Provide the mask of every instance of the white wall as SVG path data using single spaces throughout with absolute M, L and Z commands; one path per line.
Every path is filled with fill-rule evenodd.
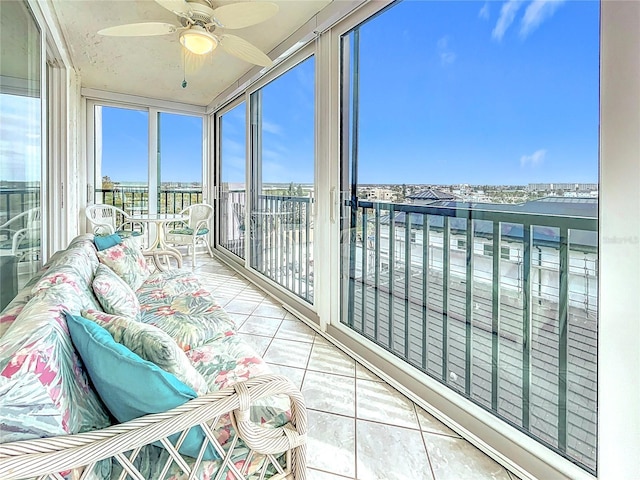
M 640 355 L 640 1 L 608 1 L 601 2 L 601 86 L 600 199 L 600 285 L 599 356 L 598 477 L 604 479 L 640 479 Z

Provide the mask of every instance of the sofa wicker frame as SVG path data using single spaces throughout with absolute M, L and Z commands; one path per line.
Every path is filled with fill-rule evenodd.
M 7 480 L 34 478 L 41 480 L 63 480 L 67 478 L 82 480 L 88 476 L 97 462 L 112 457 L 123 469 L 121 477 L 139 480 L 159 480 L 144 477 L 133 463 L 143 446 L 160 442 L 169 453 L 160 478 L 164 478 L 174 461 L 189 479 L 195 479 L 206 448 L 210 443 L 222 459 L 215 479 L 226 478 L 227 473 L 237 480 L 245 480 L 249 478 L 244 466 L 237 467 L 231 458 L 240 438 L 250 450 L 247 460 L 257 454 L 266 456 L 260 471 L 251 473 L 251 478 L 269 478 L 273 480 L 306 480 L 306 438 L 307 428 L 306 407 L 301 393 L 287 378 L 275 375 L 263 375 L 233 385 L 219 391 L 201 396 L 167 412 L 147 415 L 131 421 L 90 432 L 0 444 L 0 478 Z M 291 405 L 291 422 L 282 427 L 274 428 L 263 427 L 250 420 L 250 407 L 257 399 L 278 394 L 288 395 Z M 200 426 L 206 435 L 198 456 L 191 468 L 177 450 L 191 427 Z M 216 439 L 212 429 L 223 414 L 230 414 L 235 433 L 225 444 L 225 449 Z M 174 445 L 167 437 L 181 432 Z M 277 457 L 285 453 L 285 466 L 280 465 Z M 275 475 L 267 476 L 267 468 L 275 471 Z

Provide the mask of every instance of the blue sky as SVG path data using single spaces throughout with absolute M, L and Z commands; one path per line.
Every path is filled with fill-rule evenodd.
M 102 136 L 103 140 L 102 167 L 102 175 L 121 182 L 146 182 L 148 177 L 148 113 L 144 111 L 107 107 L 102 107 Z M 202 182 L 202 118 L 161 112 L 159 122 L 160 174 L 162 182 Z
M 597 181 L 599 22 L 598 2 L 559 1 L 507 2 L 425 2 L 407 1 L 389 10 L 362 26 L 360 49 L 361 54 L 359 176 L 360 183 L 457 183 L 492 184 L 552 181 Z
M 597 182 L 598 114 L 599 3 L 594 1 L 535 0 L 531 1 L 406 1 L 387 10 L 360 27 L 360 62 L 359 183 L 418 183 L 525 184 L 533 182 Z M 283 75 L 263 89 L 263 182 L 313 182 L 313 59 Z M 136 112 L 105 121 L 104 173 L 121 181 L 146 180 L 146 114 Z M 163 123 L 162 174 L 163 181 L 200 181 L 200 130 L 194 123 L 197 119 L 185 117 Z M 244 105 L 225 115 L 223 130 L 223 181 L 244 182 Z

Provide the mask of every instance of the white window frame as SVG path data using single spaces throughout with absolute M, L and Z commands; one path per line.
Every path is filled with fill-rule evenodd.
M 86 136 L 85 140 L 86 150 L 86 196 L 84 205 L 94 204 L 96 179 L 95 130 L 95 107 L 100 106 L 142 111 L 148 112 L 148 159 L 149 213 L 157 213 L 158 209 L 157 201 L 158 177 L 157 165 L 158 137 L 157 123 L 159 113 L 164 113 L 200 117 L 203 123 L 202 148 L 202 182 L 203 202 L 207 203 L 210 197 L 208 175 L 210 170 L 209 161 L 209 116 L 205 114 L 205 107 L 201 107 L 190 105 L 164 101 L 156 101 L 134 96 L 82 89 L 83 97 L 86 101 Z
M 637 453 L 640 449 L 640 410 L 637 405 L 640 395 L 640 303 L 636 294 L 632 300 L 628 293 L 640 290 L 640 191 L 637 187 L 640 182 L 640 118 L 640 34 L 636 24 L 640 16 L 640 2 L 602 2 L 601 3 L 600 162 L 599 267 L 600 301 L 598 372 L 598 478 L 640 478 L 640 465 L 637 461 Z M 397 388 L 456 430 L 485 452 L 524 478 L 551 478 L 594 479 L 592 475 L 514 428 L 500 422 L 477 405 L 451 394 L 450 390 L 425 375 L 417 375 L 386 351 L 370 343 L 363 347 L 363 339 L 337 322 L 332 322 L 329 333 Z M 387 0 L 368 4 L 340 22 L 332 30 L 331 59 L 322 65 L 330 65 L 332 73 L 339 72 L 339 38 L 392 3 Z M 332 146 L 339 142 L 339 99 L 335 87 L 336 78 L 330 78 L 331 85 L 320 86 L 332 92 L 333 112 L 331 118 Z M 332 278 L 339 278 L 339 232 L 333 231 Z M 331 319 L 339 319 L 340 291 L 334 287 L 332 297 Z M 340 191 L 336 174 L 331 189 Z M 334 150 L 335 158 L 340 158 L 339 151 Z

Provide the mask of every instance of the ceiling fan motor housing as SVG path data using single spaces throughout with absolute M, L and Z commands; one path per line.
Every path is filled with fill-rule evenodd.
M 209 2 L 205 0 L 191 0 L 187 2 L 190 8 L 189 19 L 192 23 L 199 25 L 203 27 L 214 22 L 214 11 Z

